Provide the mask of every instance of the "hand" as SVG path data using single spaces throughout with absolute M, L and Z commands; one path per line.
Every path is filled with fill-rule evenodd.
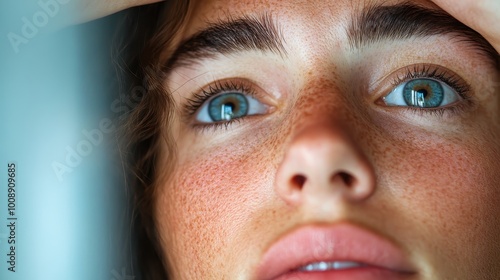
M 76 0 L 74 5 L 76 18 L 72 22 L 73 24 L 86 22 L 112 14 L 117 12 L 131 7 L 150 4 L 163 1 L 165 0 Z
M 479 33 L 500 53 L 500 0 L 431 0 L 447 12 L 459 20 Z

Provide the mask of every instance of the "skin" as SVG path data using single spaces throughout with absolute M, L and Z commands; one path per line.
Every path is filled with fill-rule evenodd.
M 94 0 L 78 0 L 68 2 L 69 8 L 72 12 L 72 16 L 68 17 L 68 21 L 64 25 L 83 23 L 109 15 L 122 10 L 137 6 L 150 4 L 163 1 L 165 0 L 114 0 L 110 1 Z
M 500 2 L 493 0 L 464 0 L 460 1 L 446 0 L 434 0 L 434 2 L 459 20 L 480 33 L 489 41 L 496 50 L 500 52 L 500 27 L 497 23 L 500 16 Z
M 170 178 L 160 186 L 156 202 L 155 217 L 171 275 L 175 279 L 251 279 L 266 249 L 286 233 L 304 225 L 349 222 L 376 232 L 398 245 L 405 253 L 417 272 L 411 279 L 495 279 L 500 277 L 500 214 L 500 161 L 500 114 L 499 73 L 485 57 L 446 36 L 383 43 L 353 52 L 349 50 L 343 28 L 358 1 L 323 1 L 290 3 L 286 1 L 212 1 L 196 1 L 177 41 L 181 41 L 206 26 L 206 20 L 225 19 L 229 15 L 257 15 L 264 10 L 278 18 L 288 56 L 269 53 L 247 52 L 207 59 L 193 67 L 178 67 L 167 77 L 165 87 L 171 91 L 178 108 L 172 125 L 165 129 L 173 134 L 177 148 L 177 167 Z M 471 102 L 461 102 L 458 111 L 446 111 L 443 115 L 418 112 L 382 104 L 380 100 L 394 88 L 391 77 L 404 73 L 406 65 L 432 63 L 455 73 L 471 86 Z M 249 117 L 226 127 L 196 129 L 194 117 L 186 119 L 182 105 L 202 88 L 218 80 L 242 80 L 248 81 L 257 93 L 256 99 L 270 108 L 266 114 Z M 301 189 L 291 178 L 300 174 L 308 179 Z M 348 173 L 354 180 L 350 183 L 343 182 L 340 172 Z M 415 1 L 423 5 L 437 7 L 428 1 Z
M 495 0 L 463 0 L 459 1 L 449 0 L 433 0 L 433 2 L 452 15 L 484 36 L 495 47 L 497 51 L 500 51 L 500 27 L 496 24 L 500 18 L 500 14 L 496 11 L 500 11 L 500 2 Z M 111 1 L 89 0 L 80 0 L 76 3 L 79 11 L 73 19 L 73 23 L 85 22 L 90 20 L 95 19 L 129 8 L 164 1 L 162 0 L 117 0 Z
M 175 136 L 178 149 L 178 168 L 160 188 L 155 215 L 173 279 L 250 279 L 265 250 L 284 234 L 300 226 L 311 224 L 331 224 L 347 221 L 369 229 L 393 241 L 405 252 L 417 272 L 413 279 L 495 279 L 500 277 L 500 241 L 500 189 L 499 164 L 500 115 L 499 73 L 480 57 L 456 44 L 450 45 L 447 39 L 427 40 L 424 48 L 416 48 L 407 42 L 390 43 L 354 54 L 345 50 L 346 42 L 338 25 L 347 20 L 353 1 L 319 1 L 313 5 L 302 2 L 291 5 L 278 1 L 205 1 L 196 4 L 177 41 L 184 39 L 205 26 L 203 19 L 223 18 L 227 15 L 254 14 L 265 9 L 278 18 L 287 42 L 288 57 L 257 53 L 244 53 L 205 61 L 196 67 L 176 69 L 164 85 L 174 92 L 175 101 L 179 106 L 194 92 L 215 80 L 238 77 L 252 80 L 261 93 L 259 100 L 271 108 L 266 115 L 255 116 L 221 129 L 195 130 L 191 124 L 182 120 L 180 111 L 170 129 Z M 474 106 L 466 107 L 455 115 L 433 116 L 381 105 L 378 100 L 392 89 L 390 81 L 382 78 L 407 65 L 431 62 L 453 71 L 472 86 Z M 499 51 L 500 39 L 498 1 L 459 1 L 435 0 L 433 2 L 484 36 Z M 96 18 L 129 7 L 148 3 L 144 1 L 115 1 L 113 5 L 98 1 L 82 1 L 86 8 L 78 22 Z M 337 175 L 330 184 L 323 182 L 341 169 L 357 180 L 348 188 Z M 299 172 L 306 175 L 308 182 L 300 190 L 288 180 Z M 358 88 L 359 79 L 366 84 L 379 80 L 368 95 Z M 398 50 L 390 61 L 384 54 Z M 416 1 L 425 5 L 432 5 L 427 1 Z

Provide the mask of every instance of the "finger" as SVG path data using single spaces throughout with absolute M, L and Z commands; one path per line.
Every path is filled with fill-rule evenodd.
M 497 51 L 500 52 L 500 0 L 463 0 L 459 1 L 453 0 L 431 0 L 453 16 L 479 33 L 487 40 L 488 40 Z
M 132 7 L 160 2 L 165 0 L 110 0 L 106 1 L 100 0 L 80 0 L 75 2 L 74 9 L 77 16 L 72 24 L 78 23 L 82 23 L 109 15 L 126 9 Z

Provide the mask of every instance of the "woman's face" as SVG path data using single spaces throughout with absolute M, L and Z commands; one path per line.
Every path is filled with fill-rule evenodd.
M 176 104 L 173 123 L 166 128 L 173 135 L 177 148 L 176 169 L 160 187 L 156 201 L 155 217 L 171 275 L 176 279 L 340 279 L 492 279 L 500 276 L 500 107 L 499 70 L 481 41 L 427 1 L 411 1 L 422 8 L 404 6 L 402 1 L 273 1 L 214 0 L 195 2 L 184 26 L 178 35 L 179 49 L 170 62 L 171 69 L 165 83 Z

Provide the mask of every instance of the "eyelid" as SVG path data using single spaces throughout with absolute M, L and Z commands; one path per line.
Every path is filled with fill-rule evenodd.
M 443 108 L 454 104 L 464 99 L 453 88 L 444 82 L 433 78 L 427 78 L 416 78 L 402 83 L 393 88 L 393 90 L 382 98 L 386 106 L 410 107 L 426 109 L 437 108 Z M 443 92 L 443 97 L 440 104 L 436 106 L 423 107 L 423 105 L 419 106 L 413 105 L 408 104 L 404 96 L 404 91 L 408 84 L 413 82 L 418 84 L 418 82 L 425 83 L 425 81 L 439 83 L 440 88 Z M 417 96 L 413 95 L 412 97 L 414 98 Z M 414 103 L 416 101 L 412 99 Z
M 434 64 L 414 64 L 400 68 L 379 79 L 370 86 L 370 92 L 374 92 L 375 103 L 379 105 L 384 105 L 382 98 L 387 95 L 398 86 L 411 80 L 421 78 L 430 78 L 444 83 L 451 87 L 462 99 L 467 100 L 472 97 L 472 90 L 470 85 L 460 76 L 453 71 L 445 67 Z
M 255 82 L 242 78 L 227 78 L 225 79 L 219 80 L 209 83 L 187 97 L 182 109 L 182 113 L 183 117 L 187 123 L 193 123 L 193 120 L 198 113 L 202 106 L 214 98 L 225 93 L 234 92 L 239 92 L 249 96 L 255 99 L 267 107 L 269 113 L 275 108 L 276 102 L 271 96 L 271 95 L 267 93 Z M 211 125 L 208 123 L 203 123 L 203 125 Z
M 406 116 L 421 118 L 427 125 L 430 117 L 440 121 L 450 118 L 462 116 L 467 112 L 472 112 L 477 105 L 472 88 L 462 77 L 446 67 L 434 64 L 427 64 L 423 63 L 406 66 L 398 69 L 378 80 L 371 86 L 369 92 L 373 92 L 371 100 L 393 116 L 398 119 L 403 116 L 407 121 Z M 387 106 L 382 98 L 386 96 L 396 87 L 411 80 L 420 78 L 431 78 L 447 84 L 457 93 L 461 100 L 447 106 L 424 108 L 409 106 Z
M 226 123 L 238 119 L 240 119 L 256 115 L 262 115 L 268 112 L 267 106 L 250 95 L 233 91 L 231 92 L 218 94 L 210 98 L 201 105 L 198 111 L 195 115 L 195 122 L 198 124 Z M 229 107 L 229 112 L 226 111 L 225 106 L 219 107 L 221 105 L 225 103 L 220 101 L 221 100 L 232 103 L 234 105 Z M 216 106 L 217 110 L 213 111 L 211 107 L 213 102 L 220 99 Z M 243 101 L 246 104 L 242 104 Z M 215 113 L 217 115 L 211 115 Z

